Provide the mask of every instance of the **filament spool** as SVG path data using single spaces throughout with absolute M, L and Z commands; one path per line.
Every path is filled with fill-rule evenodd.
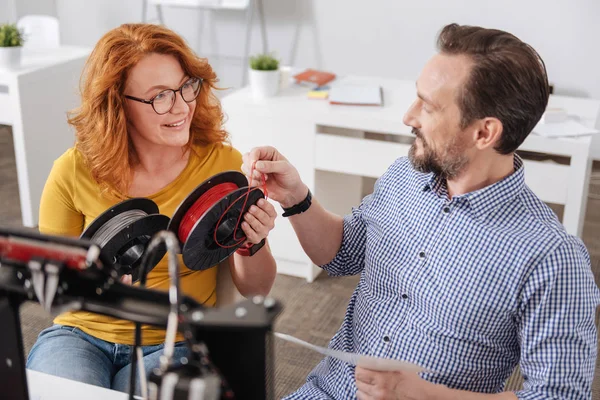
M 260 199 L 265 197 L 262 191 L 258 188 L 250 188 L 244 175 L 236 171 L 228 171 L 216 175 L 201 183 L 178 207 L 169 224 L 168 229 L 175 233 L 179 239 L 185 265 L 191 270 L 205 270 L 223 261 L 245 243 L 245 235 L 241 227 L 243 216 L 251 206 L 256 204 Z M 192 214 L 199 211 L 201 215 Z
M 134 282 L 139 280 L 139 267 L 147 245 L 153 235 L 162 230 L 166 229 L 169 223 L 169 217 L 159 214 L 158 206 L 151 200 L 144 198 L 132 198 L 119 203 L 107 210 L 95 219 L 79 237 L 87 239 L 101 247 L 101 254 L 110 262 L 120 275 L 131 274 Z M 166 253 L 166 248 L 162 247 L 157 252 L 147 267 L 148 272 L 154 268 Z

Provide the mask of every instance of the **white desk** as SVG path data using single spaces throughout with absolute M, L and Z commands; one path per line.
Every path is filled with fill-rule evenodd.
M 67 112 L 78 105 L 78 84 L 84 63 L 90 53 L 90 49 L 70 46 L 63 46 L 56 49 L 46 50 L 24 50 L 21 68 L 10 70 L 0 70 L 0 86 L 8 87 L 8 93 L 0 93 L 0 123 L 12 125 L 13 136 L 23 225 L 34 228 L 38 223 L 39 202 L 44 185 L 53 162 L 57 158 L 68 148 L 74 144 L 74 134 L 67 122 Z
M 413 136 L 401 120 L 416 96 L 414 82 L 364 77 L 346 77 L 334 83 L 376 83 L 384 87 L 384 107 L 329 105 L 327 101 L 306 98 L 307 88 L 294 86 L 284 90 L 276 97 L 258 102 L 253 99 L 248 87 L 225 97 L 222 102 L 227 118 L 226 128 L 231 135 L 233 145 L 243 152 L 260 145 L 272 145 L 279 149 L 297 168 L 303 180 L 326 207 L 337 214 L 349 213 L 351 207 L 359 204 L 362 194 L 362 176 L 378 178 L 396 158 L 407 155 Z M 570 165 L 560 165 L 549 162 L 526 161 L 526 182 L 543 201 L 565 205 L 563 224 L 570 233 L 581 235 L 591 168 L 590 149 L 592 140 L 589 136 L 573 139 L 549 139 L 531 134 L 520 149 L 534 152 L 564 156 L 571 159 Z M 284 218 L 279 218 L 269 237 L 271 247 L 278 264 L 278 272 L 303 277 L 311 282 L 321 270 L 313 265 L 302 249 L 289 222 Z M 566 107 L 569 114 L 580 115 L 582 123 L 594 126 L 597 112 L 596 101 L 552 96 L 550 105 Z
M 121 392 L 79 382 L 31 370 L 27 370 L 27 376 L 29 395 L 29 400 L 79 400 L 83 399 L 94 400 L 128 400 L 128 394 Z

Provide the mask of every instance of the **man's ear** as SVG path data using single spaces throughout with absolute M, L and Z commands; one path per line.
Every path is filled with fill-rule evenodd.
M 474 133 L 474 142 L 476 147 L 481 150 L 486 148 L 495 147 L 502 135 L 503 131 L 503 127 L 502 123 L 499 119 L 495 118 L 485 118 L 477 122 L 477 124 L 473 127 L 477 129 Z

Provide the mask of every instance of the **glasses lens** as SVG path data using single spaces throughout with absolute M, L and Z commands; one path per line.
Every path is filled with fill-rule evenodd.
M 168 112 L 172 108 L 175 99 L 175 95 L 173 91 L 169 90 L 164 91 L 159 93 L 154 99 L 153 104 L 155 111 L 159 114 L 163 114 Z
M 186 82 L 183 86 L 181 91 L 183 99 L 188 103 L 194 101 L 198 95 L 200 90 L 201 83 L 200 79 L 196 78 L 192 78 Z

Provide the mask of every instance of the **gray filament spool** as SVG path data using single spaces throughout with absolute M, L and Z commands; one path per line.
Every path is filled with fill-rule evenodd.
M 100 215 L 86 228 L 81 237 L 89 240 L 98 245 L 104 258 L 111 261 L 112 266 L 120 275 L 132 274 L 133 281 L 138 281 L 140 264 L 147 245 L 153 235 L 162 230 L 166 230 L 169 223 L 169 217 L 159 214 L 158 206 L 151 199 L 141 198 L 132 198 L 115 205 Z M 156 255 L 145 269 L 149 272 L 160 261 L 166 252 L 164 247 L 157 250 Z
M 98 231 L 90 239 L 102 248 L 117 234 L 129 225 L 148 215 L 147 213 L 141 210 L 137 210 L 133 210 L 125 211 L 108 221 L 98 229 Z

